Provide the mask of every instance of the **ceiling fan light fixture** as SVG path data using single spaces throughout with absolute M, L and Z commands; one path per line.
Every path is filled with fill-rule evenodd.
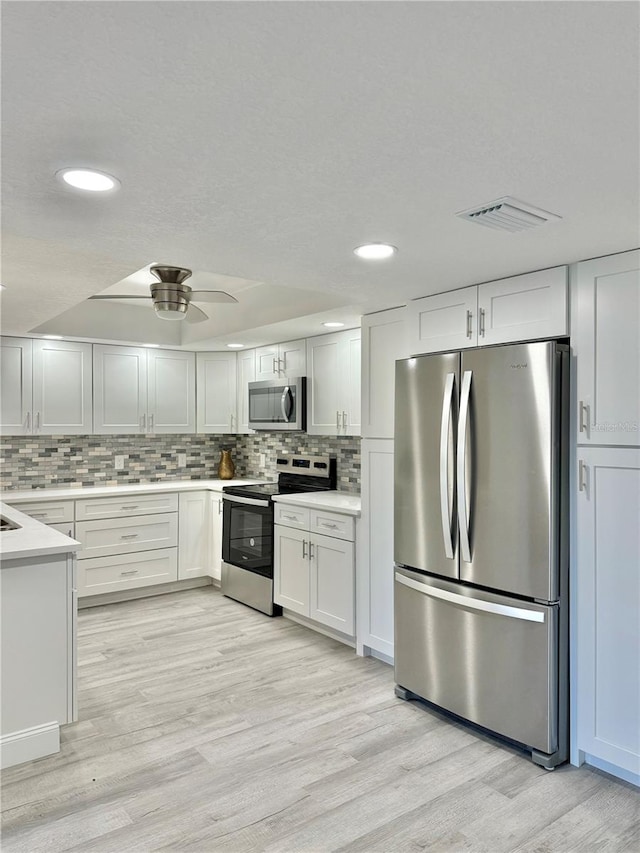
M 114 177 L 106 173 L 97 170 L 77 168 L 65 168 L 56 173 L 59 178 L 65 183 L 75 189 L 92 192 L 108 192 L 116 189 L 120 186 L 120 182 Z
M 185 304 L 181 305 L 174 303 L 155 303 L 154 308 L 157 316 L 161 319 L 171 321 L 179 321 L 184 319 L 189 304 L 185 302 Z
M 226 345 L 228 348 L 235 349 L 239 349 L 244 347 L 244 344 L 240 343 L 229 343 Z

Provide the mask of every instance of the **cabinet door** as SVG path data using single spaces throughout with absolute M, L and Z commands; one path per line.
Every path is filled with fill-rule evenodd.
M 361 447 L 362 465 L 362 514 L 358 536 L 357 563 L 357 647 L 360 654 L 372 650 L 393 659 L 394 651 L 394 572 L 393 543 L 394 510 L 393 499 L 394 477 L 394 442 L 389 440 L 364 440 Z
M 466 288 L 413 300 L 407 307 L 408 313 L 410 354 L 414 355 L 472 347 L 477 345 L 477 286 L 471 286 Z
M 271 380 L 279 377 L 279 366 L 278 362 L 279 356 L 279 351 L 278 344 L 256 348 L 255 353 L 255 381 Z
M 360 435 L 361 429 L 361 330 L 357 329 L 341 333 L 342 337 L 341 345 L 342 353 L 340 358 L 342 383 L 342 430 L 337 434 L 348 435 Z
M 223 531 L 223 514 L 222 493 L 212 492 L 210 495 L 210 502 L 209 515 L 211 527 L 210 558 L 210 574 L 212 578 L 220 584 L 221 578 L 222 551 Z
M 143 433 L 147 431 L 147 352 L 146 348 L 102 345 L 93 345 L 94 402 L 94 434 Z
M 69 341 L 33 340 L 33 416 L 34 432 L 45 434 L 92 434 L 92 345 Z
M 310 537 L 310 618 L 350 636 L 355 633 L 354 597 L 355 593 L 355 564 L 353 543 L 327 536 L 314 534 Z
M 160 350 L 147 350 L 148 376 L 148 428 L 155 433 L 195 433 L 195 353 L 191 352 Z
M 640 450 L 616 448 L 578 448 L 578 459 L 583 463 L 581 487 L 576 498 L 577 512 L 576 608 L 578 680 L 577 703 L 578 731 L 578 749 L 634 774 L 640 774 L 640 621 L 637 616 L 640 597 L 640 537 L 638 531 L 640 512 Z
M 362 323 L 362 438 L 394 438 L 394 407 L 395 361 L 409 356 L 406 324 L 407 312 L 406 306 L 363 316 Z
M 255 381 L 256 365 L 256 350 L 249 350 L 237 353 L 237 433 L 249 433 L 250 431 L 248 424 L 248 383 Z
M 578 264 L 572 314 L 572 339 L 577 365 L 577 397 L 578 401 L 577 442 L 581 444 L 639 446 L 640 437 L 640 251 L 633 251 Z
M 344 409 L 342 395 L 344 384 L 343 372 L 347 367 L 340 362 L 344 351 L 341 346 L 341 339 L 338 335 L 333 334 L 307 339 L 307 361 L 308 375 L 307 398 L 307 433 L 314 435 L 333 435 L 342 434 L 342 413 Z
M 213 352 L 209 353 L 197 353 L 197 433 L 229 433 L 234 431 L 237 405 L 236 353 L 222 352 Z
M 293 378 L 306 376 L 306 341 L 303 339 L 279 344 L 279 375 L 283 377 L 289 377 Z
M 178 534 L 178 580 L 209 575 L 210 555 L 210 500 L 208 491 L 196 491 L 179 493 Z
M 563 266 L 531 273 L 484 284 L 478 285 L 478 344 L 485 345 L 568 336 L 569 332 L 568 325 L 568 298 L 567 267 Z
M 0 369 L 0 404 L 1 430 L 4 435 L 24 435 L 31 433 L 32 425 L 32 339 L 4 337 L 1 342 Z
M 308 553 L 309 533 L 278 525 L 274 525 L 274 602 L 285 608 L 302 615 L 309 616 L 309 562 Z

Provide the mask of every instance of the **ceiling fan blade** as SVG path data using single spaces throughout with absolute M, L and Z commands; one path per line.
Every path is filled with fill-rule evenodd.
M 186 313 L 186 321 L 189 323 L 197 323 L 205 321 L 209 319 L 209 316 L 202 310 L 192 303 L 190 303 Z
M 235 297 L 223 291 L 196 290 L 192 290 L 190 295 L 192 300 L 196 302 L 213 303 L 237 303 L 238 301 Z
M 150 296 L 145 296 L 123 295 L 114 294 L 112 295 L 96 295 L 88 297 L 91 300 L 104 300 L 127 299 L 138 299 L 149 300 L 153 298 Z

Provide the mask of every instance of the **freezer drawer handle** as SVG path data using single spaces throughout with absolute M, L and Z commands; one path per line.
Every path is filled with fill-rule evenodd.
M 466 457 L 467 431 L 472 375 L 472 371 L 464 371 L 461 390 L 461 399 L 459 417 L 457 449 L 457 499 L 458 519 L 460 534 L 460 544 L 462 559 L 466 562 L 471 562 L 471 555 L 469 535 L 469 521 L 467 515 L 466 472 Z
M 442 408 L 440 443 L 440 498 L 441 520 L 445 554 L 448 559 L 454 558 L 449 501 L 448 464 L 449 434 L 455 374 L 450 372 L 446 377 Z
M 395 579 L 399 583 L 433 598 L 438 598 L 456 605 L 463 606 L 467 608 L 531 622 L 545 623 L 545 612 L 534 611 L 495 603 L 465 596 L 423 584 L 396 572 Z

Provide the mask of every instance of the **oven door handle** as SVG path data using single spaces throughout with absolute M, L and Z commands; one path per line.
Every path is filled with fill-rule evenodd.
M 267 500 L 258 499 L 235 496 L 223 494 L 223 500 L 235 503 L 256 506 L 269 507 L 269 501 Z

